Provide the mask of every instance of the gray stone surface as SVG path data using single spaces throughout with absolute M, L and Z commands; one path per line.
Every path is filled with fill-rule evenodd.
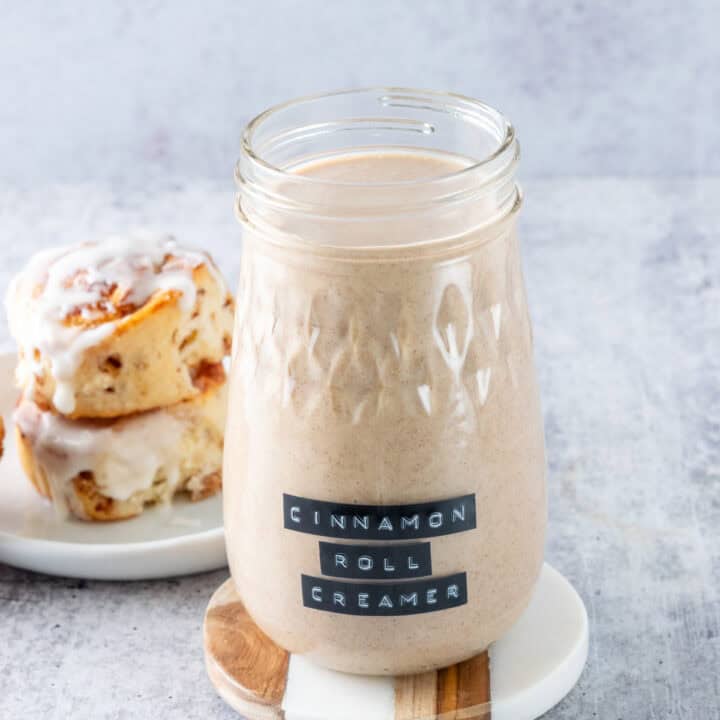
M 719 179 L 663 181 L 598 179 L 528 181 L 522 236 L 545 412 L 550 486 L 549 560 L 572 580 L 587 604 L 591 625 L 591 657 L 579 685 L 563 703 L 547 715 L 548 720 L 599 718 L 603 720 L 720 719 L 720 604 L 720 262 Z M 229 718 L 234 716 L 215 695 L 204 675 L 200 631 L 203 608 L 225 571 L 168 581 L 111 584 L 50 578 L 0 566 L 0 717 L 4 720 L 85 720 Z M 215 252 L 228 276 L 236 277 L 240 251 L 239 234 L 231 213 L 231 191 L 195 185 L 170 191 L 119 196 L 93 186 L 36 189 L 31 192 L 0 192 L 1 287 L 32 249 L 146 222 L 175 230 L 181 238 L 207 245 Z
M 268 106 L 306 93 L 377 84 L 392 84 L 452 90 L 478 97 L 504 110 L 518 127 L 524 150 L 525 176 L 708 174 L 720 173 L 720 95 L 716 89 L 720 72 L 720 3 L 710 0 L 635 0 L 623 3 L 594 0 L 384 0 L 380 2 L 328 2 L 324 0 L 206 0 L 202 2 L 91 0 L 64 3 L 0 1 L 0 159 L 0 179 L 14 183 L 113 181 L 139 188 L 154 178 L 202 177 L 222 183 L 230 174 L 227 158 L 235 156 L 242 122 Z

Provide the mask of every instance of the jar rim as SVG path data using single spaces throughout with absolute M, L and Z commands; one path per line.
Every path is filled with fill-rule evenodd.
M 396 86 L 370 86 L 301 96 L 270 107 L 252 118 L 244 128 L 241 138 L 241 149 L 246 158 L 261 171 L 279 178 L 291 178 L 293 182 L 317 186 L 331 184 L 338 187 L 355 188 L 391 188 L 439 184 L 480 173 L 500 160 L 503 155 L 508 155 L 507 163 L 483 178 L 482 185 L 490 183 L 517 161 L 517 141 L 514 127 L 504 114 L 490 105 L 474 98 L 457 93 Z M 413 104 L 404 106 L 419 109 L 451 111 L 456 116 L 460 115 L 478 125 L 480 117 L 493 122 L 499 135 L 497 146 L 492 152 L 480 158 L 469 158 L 469 164 L 451 172 L 409 180 L 351 182 L 332 180 L 305 175 L 300 175 L 267 160 L 254 144 L 255 136 L 264 123 L 284 112 L 308 103 L 362 94 L 379 94 L 380 103 L 386 100 L 388 105 L 403 107 L 402 101 Z M 429 129 L 420 132 L 433 132 L 431 123 L 422 123 Z M 437 103 L 437 107 L 429 106 L 428 101 Z

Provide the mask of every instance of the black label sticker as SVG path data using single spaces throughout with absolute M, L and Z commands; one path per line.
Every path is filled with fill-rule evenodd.
M 436 537 L 474 529 L 476 525 L 475 495 L 468 495 L 451 499 L 407 505 L 380 506 L 343 504 L 310 499 L 283 494 L 284 527 L 299 532 L 335 538 L 378 540 L 397 540 Z
M 305 607 L 340 614 L 368 616 L 387 616 L 408 615 L 445 610 L 467 604 L 467 585 L 466 572 L 425 580 L 396 583 L 352 583 L 301 575 L 303 603 Z
M 344 545 L 324 542 L 320 541 L 320 555 L 321 573 L 326 576 L 359 579 L 402 579 L 428 576 L 432 574 L 430 542 L 393 545 Z

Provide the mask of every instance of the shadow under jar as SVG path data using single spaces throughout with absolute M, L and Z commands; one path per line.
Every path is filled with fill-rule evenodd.
M 246 129 L 236 175 L 240 186 L 237 211 L 245 232 L 235 337 L 224 469 L 225 522 L 230 569 L 239 594 L 253 620 L 276 644 L 332 669 L 363 674 L 406 674 L 449 665 L 477 654 L 508 630 L 528 603 L 542 564 L 546 513 L 544 443 L 530 327 L 516 229 L 520 198 L 514 175 L 519 153 L 512 126 L 494 109 L 462 96 L 392 88 L 345 92 L 298 100 L 259 115 Z

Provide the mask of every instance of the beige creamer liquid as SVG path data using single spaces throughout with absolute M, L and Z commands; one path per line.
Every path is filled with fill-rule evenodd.
M 441 220 L 399 212 L 385 223 L 374 219 L 343 222 L 342 213 L 320 229 L 307 217 L 284 229 L 307 239 L 307 250 L 286 248 L 255 230 L 246 233 L 225 447 L 225 519 L 230 567 L 240 595 L 253 619 L 277 644 L 337 670 L 371 674 L 404 674 L 447 665 L 477 654 L 508 630 L 527 605 L 542 562 L 546 511 L 543 435 L 525 294 L 514 217 L 474 230 L 475 204 L 449 213 L 446 234 Z M 396 183 L 377 188 L 385 202 L 392 192 L 407 202 L 414 180 L 457 172 L 464 160 L 406 152 L 354 153 L 302 165 L 297 173 L 335 183 Z M 316 252 L 314 240 L 337 248 L 376 247 L 369 255 Z M 434 221 L 433 234 L 454 239 L 442 246 L 422 241 Z M 383 246 L 402 247 L 402 252 L 383 254 Z

